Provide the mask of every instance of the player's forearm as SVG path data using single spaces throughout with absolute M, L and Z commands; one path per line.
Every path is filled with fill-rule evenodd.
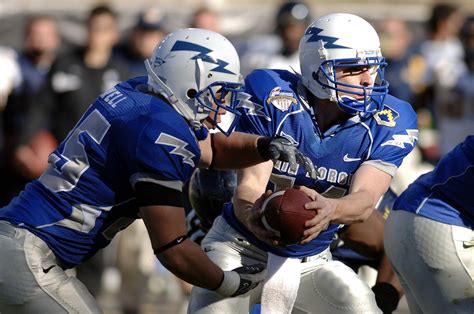
M 264 159 L 259 152 L 257 148 L 258 140 L 261 136 L 260 136 L 238 132 L 234 132 L 227 138 L 222 133 L 213 134 L 213 157 L 212 166 L 216 169 L 240 169 L 257 164 L 264 161 Z
M 266 185 L 270 176 L 274 164 L 270 161 L 268 161 L 251 167 L 238 171 L 238 184 L 233 196 L 234 212 L 236 216 L 242 223 L 248 227 L 249 225 L 248 219 L 252 210 L 252 208 L 257 199 L 259 199 L 265 191 Z
M 222 270 L 208 258 L 199 246 L 190 240 L 186 240 L 185 242 L 156 256 L 160 261 L 168 270 L 181 279 L 193 285 L 212 290 L 216 289 L 220 284 L 224 275 Z
M 249 224 L 248 219 L 255 201 L 254 201 L 247 199 L 243 199 L 238 197 L 237 198 L 235 194 L 233 200 L 234 209 L 234 213 L 237 218 L 240 222 L 246 226 Z
M 370 193 L 366 191 L 357 191 L 359 192 L 352 193 L 344 197 L 337 199 L 330 199 L 330 201 L 335 203 L 336 208 L 332 216 L 331 223 L 345 224 L 349 224 L 358 223 L 362 222 L 369 218 L 373 211 L 376 205 Z

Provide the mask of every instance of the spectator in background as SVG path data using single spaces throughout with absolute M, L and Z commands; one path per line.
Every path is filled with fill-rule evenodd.
M 151 9 L 139 14 L 137 21 L 131 32 L 130 36 L 125 44 L 119 46 L 116 51 L 116 56 L 127 65 L 131 75 L 136 76 L 146 75 L 146 70 L 144 64 L 144 60 L 152 55 L 153 50 L 157 44 L 162 40 L 167 33 L 163 26 L 162 15 L 157 9 Z
M 79 118 L 95 97 L 113 86 L 128 76 L 128 72 L 112 55 L 112 49 L 119 39 L 119 34 L 116 14 L 108 6 L 98 6 L 92 9 L 87 19 L 87 39 L 84 47 L 77 48 L 66 54 L 59 56 L 52 68 L 44 90 L 39 95 L 37 102 L 49 109 L 43 113 L 50 120 L 54 136 L 60 141 L 63 140 Z
M 6 172 L 7 167 L 5 167 L 6 158 L 5 157 L 4 145 L 3 114 L 8 98 L 14 87 L 18 86 L 21 82 L 20 68 L 16 61 L 17 55 L 15 51 L 11 48 L 0 45 L 0 113 L 2 117 L 0 120 L 0 170 L 2 174 L 2 179 L 0 179 L 0 203 L 5 204 L 8 200 L 8 193 L 6 190 L 8 180 L 8 176 Z
M 299 71 L 299 58 L 298 54 L 299 42 L 311 20 L 310 9 L 304 2 L 297 1 L 289 1 L 280 6 L 275 17 L 275 33 L 276 37 L 256 38 L 249 40 L 247 52 L 242 57 L 243 73 L 246 74 L 256 68 L 263 68 L 284 69 L 292 71 Z
M 416 100 L 416 95 L 420 93 L 422 76 L 425 69 L 425 64 L 419 50 L 419 46 L 413 44 L 413 34 L 408 28 L 407 22 L 398 18 L 391 17 L 384 20 L 380 26 L 381 48 L 385 55 L 388 65 L 385 74 L 387 79 L 390 83 L 390 93 L 395 96 L 401 99 L 411 103 Z
M 200 7 L 193 13 L 191 18 L 190 25 L 191 28 L 201 28 L 211 30 L 220 33 L 221 31 L 219 17 L 217 12 L 208 7 Z
M 454 87 L 466 69 L 464 61 L 464 52 L 458 34 L 463 22 L 463 17 L 458 7 L 451 4 L 438 4 L 433 7 L 427 25 L 430 38 L 421 44 L 421 52 L 427 67 L 422 81 L 426 86 L 424 101 L 434 118 L 434 126 L 438 132 L 439 152 L 437 156 L 435 150 L 429 158 L 435 163 L 440 156 L 452 149 L 455 144 L 461 142 L 466 135 L 464 128 L 459 122 L 459 96 Z M 420 146 L 425 147 L 423 131 L 420 135 Z
M 29 17 L 25 28 L 23 50 L 17 54 L 16 62 L 19 69 L 19 82 L 9 95 L 5 110 L 2 115 L 6 145 L 5 150 L 6 166 L 2 174 L 2 203 L 4 204 L 21 191 L 27 182 L 39 176 L 47 168 L 47 157 L 56 146 L 57 142 L 47 130 L 47 125 L 42 125 L 41 121 L 34 122 L 38 118 L 28 114 L 35 106 L 41 106 L 36 101 L 36 95 L 40 90 L 55 59 L 60 41 L 56 21 L 51 16 L 43 15 Z
M 390 83 L 390 93 L 395 96 L 401 99 L 411 103 L 418 112 L 418 121 L 421 135 L 420 138 L 424 145 L 425 150 L 435 147 L 436 143 L 428 140 L 431 132 L 430 117 L 425 108 L 422 108 L 427 105 L 419 102 L 423 101 L 420 96 L 425 86 L 422 83 L 422 77 L 426 68 L 425 62 L 418 45 L 414 43 L 414 36 L 413 31 L 408 28 L 407 22 L 398 18 L 391 17 L 386 19 L 380 24 L 381 48 L 386 58 L 388 65 L 385 72 L 385 77 Z M 407 155 L 392 181 L 391 187 L 398 195 L 412 182 L 420 175 L 429 171 L 432 169 L 432 165 L 423 161 L 423 155 L 418 145 Z
M 456 79 L 464 72 L 464 66 L 462 61 L 464 56 L 462 45 L 458 37 L 459 31 L 463 23 L 463 17 L 458 7 L 450 4 L 437 4 L 432 9 L 431 16 L 428 21 L 428 33 L 429 39 L 422 43 L 421 50 L 427 64 L 427 70 L 425 74 L 425 79 L 428 83 L 432 82 L 442 87 L 451 87 L 456 83 Z
M 469 72 L 474 72 L 474 14 L 466 19 L 461 31 L 461 36 L 460 36 L 462 44 L 464 49 L 466 65 Z
M 15 51 L 12 48 L 4 46 L 0 46 L 0 73 L 3 73 L 0 77 L 0 112 L 3 112 L 7 102 L 9 96 L 13 89 L 18 86 L 21 82 L 21 76 L 19 67 L 16 61 L 17 55 Z M 1 119 L 0 124 L 1 126 Z
M 461 30 L 460 37 L 464 52 L 465 58 L 466 71 L 460 77 L 454 89 L 456 97 L 457 96 L 453 114 L 454 116 L 451 122 L 456 125 L 457 135 L 459 136 L 471 134 L 474 134 L 474 16 L 470 16 L 465 22 Z

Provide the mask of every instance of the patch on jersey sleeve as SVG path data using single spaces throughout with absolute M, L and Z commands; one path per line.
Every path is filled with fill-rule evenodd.
M 374 118 L 379 126 L 380 125 L 381 125 L 389 127 L 394 127 L 396 126 L 396 122 L 395 120 L 400 116 L 398 112 L 389 107 L 389 106 L 385 105 L 384 109 L 374 114 Z
M 170 152 L 170 154 L 178 155 L 183 157 L 183 163 L 188 164 L 192 167 L 195 167 L 195 164 L 192 158 L 195 157 L 195 154 L 185 148 L 189 144 L 180 139 L 163 132 L 159 136 L 155 142 L 155 144 L 160 144 L 170 146 L 174 148 Z
M 418 130 L 416 129 L 406 129 L 406 134 L 396 134 L 392 135 L 392 139 L 385 142 L 380 145 L 383 146 L 390 145 L 395 146 L 401 148 L 405 148 L 405 144 L 410 144 L 413 148 L 415 145 L 415 143 L 418 139 Z
M 270 103 L 283 112 L 288 111 L 288 110 L 292 104 L 297 104 L 297 100 L 295 97 L 294 93 L 290 92 L 283 92 L 281 91 L 281 87 L 277 86 L 271 91 L 267 99 L 267 104 L 271 104 Z

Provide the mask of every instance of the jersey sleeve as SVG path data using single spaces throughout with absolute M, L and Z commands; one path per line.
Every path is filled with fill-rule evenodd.
M 200 151 L 197 142 L 189 131 L 186 125 L 182 129 L 183 125 L 178 123 L 174 126 L 172 121 L 166 122 L 152 119 L 148 120 L 142 118 L 133 122 L 134 129 L 140 130 L 133 134 L 127 138 L 128 142 L 126 156 L 127 163 L 130 173 L 130 183 L 135 188 L 137 183 L 152 183 L 173 190 L 182 191 L 183 183 L 187 181 L 196 167 L 200 157 Z
M 373 149 L 368 159 L 365 163 L 370 164 L 381 170 L 386 172 L 393 176 L 405 157 L 413 150 L 418 140 L 417 117 L 410 104 L 401 101 L 392 97 L 397 103 L 396 105 L 386 105 L 384 110 L 374 115 L 375 122 L 374 128 L 371 132 L 373 136 Z
M 245 83 L 246 92 L 251 96 L 249 100 L 240 103 L 238 109 L 241 114 L 236 130 L 242 132 L 261 135 L 271 137 L 277 135 L 279 127 L 288 115 L 300 108 L 298 99 L 291 86 L 291 83 L 281 77 L 286 71 L 256 70 L 247 76 Z
M 461 148 L 468 159 L 473 166 L 474 164 L 474 135 L 469 135 L 471 136 L 467 136 L 465 140 L 460 144 L 461 146 Z

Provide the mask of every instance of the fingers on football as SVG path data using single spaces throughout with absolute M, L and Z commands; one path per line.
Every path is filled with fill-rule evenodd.
M 316 210 L 325 209 L 327 206 L 327 202 L 323 199 L 318 198 L 319 195 L 314 195 L 314 197 L 309 196 L 314 200 L 314 201 L 306 203 L 304 207 L 308 210 Z
M 310 228 L 305 230 L 303 234 L 304 236 L 303 241 L 302 239 L 301 244 L 305 244 L 308 243 L 315 238 L 323 231 L 327 229 L 328 223 L 326 219 L 325 219 L 321 221 L 316 225 Z
M 294 186 L 294 188 L 300 190 L 310 197 L 313 200 L 315 200 L 317 195 L 320 195 L 317 192 L 312 189 L 308 188 L 305 186 Z

